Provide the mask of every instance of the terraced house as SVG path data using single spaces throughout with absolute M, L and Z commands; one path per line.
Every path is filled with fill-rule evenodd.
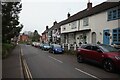
M 110 44 L 120 44 L 120 5 L 119 7 L 120 2 L 104 2 L 96 6 L 92 7 L 92 3 L 89 2 L 87 5 L 87 8 L 84 10 L 79 12 L 72 16 L 68 16 L 70 17 L 62 22 L 64 23 L 60 26 L 61 30 L 62 38 L 61 43 L 72 44 L 77 43 L 75 44 L 79 45 L 79 43 L 97 43 Z
M 80 43 L 99 43 L 108 44 L 112 45 L 115 44 L 119 45 L 120 43 L 120 5 L 119 7 L 120 2 L 104 2 L 100 4 L 93 7 L 91 2 L 88 2 L 87 4 L 87 8 L 82 11 L 79 12 L 71 16 L 70 15 L 68 12 L 68 17 L 67 19 L 57 23 L 57 21 L 54 22 L 52 27 L 48 30 L 47 31 L 47 40 L 44 40 L 44 42 L 54 43 L 69 44 L 77 44 L 79 46 Z

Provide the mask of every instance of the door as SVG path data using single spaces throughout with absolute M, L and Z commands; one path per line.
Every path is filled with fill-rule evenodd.
M 96 33 L 94 31 L 92 34 L 92 43 L 95 44 L 96 44 Z
M 82 52 L 84 56 L 84 58 L 86 58 L 88 60 L 92 59 L 91 58 L 91 46 L 89 45 L 85 47 L 82 51 Z
M 103 33 L 103 44 L 110 44 L 110 35 L 109 30 L 104 30 Z
M 95 62 L 100 62 L 102 59 L 102 55 L 103 55 L 102 51 L 98 52 L 98 48 L 99 50 L 101 49 L 96 46 L 92 46 L 91 49 L 92 47 L 91 55 L 90 55 L 92 60 Z

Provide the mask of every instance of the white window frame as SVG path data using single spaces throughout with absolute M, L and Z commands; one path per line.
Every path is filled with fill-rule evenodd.
M 89 26 L 89 18 L 87 17 L 88 18 L 84 18 L 83 21 L 83 26 Z

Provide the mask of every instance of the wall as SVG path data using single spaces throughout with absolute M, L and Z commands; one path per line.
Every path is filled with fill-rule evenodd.
M 102 42 L 103 44 L 103 30 L 110 29 L 110 33 L 112 36 L 112 29 L 117 28 L 118 28 L 118 20 L 114 20 L 110 21 L 107 20 L 107 11 L 105 12 L 103 12 L 96 15 L 92 16 L 89 17 L 90 21 L 89 19 L 91 30 L 91 35 L 92 33 L 92 32 L 96 32 L 97 40 L 98 41 Z M 110 41 L 110 45 L 112 41 L 112 40 L 111 38 Z M 92 40 L 91 38 L 90 40 Z M 91 36 L 92 38 L 92 35 Z
M 70 23 L 69 23 L 61 26 L 61 33 L 66 33 L 71 32 L 78 31 L 78 27 L 79 21 L 75 21 Z M 65 27 L 65 31 L 64 29 Z M 75 29 L 75 27 L 76 27 L 76 28 Z M 72 30 L 72 28 L 73 28 L 73 29 Z

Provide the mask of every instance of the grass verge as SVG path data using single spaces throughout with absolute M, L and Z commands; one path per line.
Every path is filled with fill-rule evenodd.
M 2 59 L 4 59 L 8 57 L 13 49 L 16 47 L 14 46 L 16 45 L 12 44 L 3 43 L 2 46 Z

